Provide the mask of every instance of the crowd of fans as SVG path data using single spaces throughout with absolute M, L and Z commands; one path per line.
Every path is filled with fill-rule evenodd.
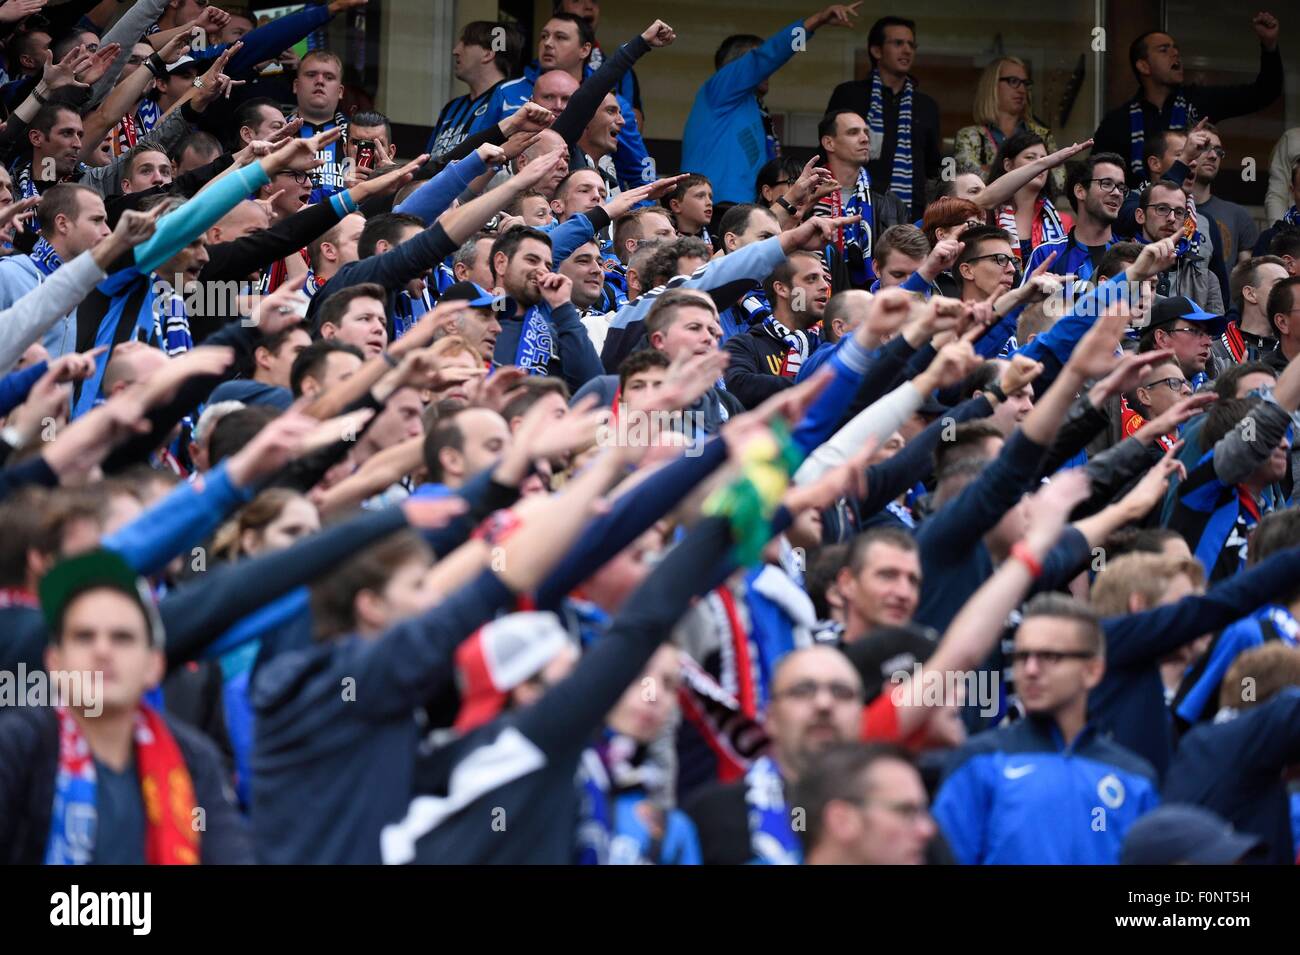
M 1300 801 L 1286 774 L 1300 764 L 1300 511 L 1292 506 L 1300 399 L 1300 129 L 1287 132 L 1272 158 L 1265 224 L 1213 191 L 1226 153 L 1218 122 L 1266 108 L 1284 89 L 1277 18 L 1256 14 L 1260 75 L 1246 87 L 1186 85 L 1175 37 L 1145 32 L 1127 47 L 1137 92 L 1106 114 L 1092 139 L 1061 148 L 1033 110 L 1030 66 L 1015 55 L 991 61 L 975 87 L 971 126 L 941 129 L 939 108 L 914 77 L 923 23 L 834 4 L 763 36 L 726 35 L 683 128 L 680 170 L 662 176 L 640 132 L 657 105 L 633 69 L 643 57 L 672 58 L 673 28 L 659 19 L 620 46 L 599 44 L 600 3 L 559 0 L 533 42 L 509 23 L 472 22 L 447 43 L 464 93 L 440 108 L 423 156 L 400 157 L 389 118 L 369 108 L 342 112 L 344 63 L 336 51 L 290 49 L 367 0 L 332 0 L 265 22 L 197 0 L 3 0 L 0 230 L 0 858 L 11 863 L 1151 863 L 1297 860 Z M 862 31 L 870 74 L 833 86 L 807 163 L 785 155 L 763 101 L 772 77 L 829 29 Z

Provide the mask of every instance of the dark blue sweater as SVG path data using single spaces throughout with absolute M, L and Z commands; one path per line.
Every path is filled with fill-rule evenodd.
M 993 573 L 994 565 L 983 538 L 1036 482 L 1036 472 L 1046 449 L 1016 430 L 1007 441 L 999 455 L 954 499 L 925 521 L 918 533 L 923 573 L 922 592 L 914 620 L 942 632 L 966 602 Z
M 433 695 L 452 686 L 455 648 L 515 595 L 486 569 L 478 578 L 426 613 L 402 622 L 374 640 L 353 636 L 278 655 L 256 672 L 250 695 L 258 723 L 253 755 L 252 820 L 259 859 L 262 863 L 380 863 L 379 834 L 383 826 L 400 818 L 410 796 L 414 758 L 421 733 L 414 711 Z

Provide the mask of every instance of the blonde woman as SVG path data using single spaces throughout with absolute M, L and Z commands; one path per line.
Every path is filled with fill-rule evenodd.
M 973 108 L 974 125 L 959 129 L 954 140 L 954 155 L 958 165 L 967 164 L 978 167 L 986 178 L 1000 148 L 1007 138 L 1019 132 L 1032 132 L 1043 138 L 1047 154 L 1055 152 L 1056 146 L 1050 130 L 1033 118 L 1031 108 L 1032 85 L 1025 63 L 1017 57 L 1005 56 L 992 61 L 984 70 L 977 85 Z M 1052 170 L 1049 190 L 1054 196 L 1064 192 L 1065 178 L 1063 167 Z

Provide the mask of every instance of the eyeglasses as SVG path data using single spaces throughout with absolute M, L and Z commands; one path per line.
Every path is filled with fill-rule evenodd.
M 1140 386 L 1147 389 L 1152 389 L 1162 385 L 1167 386 L 1172 392 L 1179 393 L 1191 390 L 1191 385 L 1186 379 L 1174 376 L 1147 383 Z
M 860 699 L 861 694 L 857 687 L 847 682 L 837 681 L 823 683 L 813 680 L 806 680 L 792 685 L 774 696 L 791 698 L 803 702 L 814 700 L 822 690 L 826 690 L 836 702 L 851 702 Z
M 1031 89 L 1033 85 L 1032 81 L 1015 76 L 999 77 L 999 82 L 1008 84 L 1014 91 L 1022 88 L 1027 89 Z
M 1123 181 L 1118 181 L 1108 178 L 1102 178 L 1100 179 L 1090 179 L 1086 181 L 1089 183 L 1095 183 L 1099 185 L 1103 193 L 1108 193 L 1118 191 L 1122 191 L 1126 189 L 1126 183 Z
M 1214 147 L 1210 147 L 1205 150 L 1206 154 L 1212 154 L 1221 160 L 1226 157 L 1226 150 L 1220 146 L 1216 146 Z
M 1035 650 L 1017 650 L 1008 655 L 1013 665 L 1023 665 L 1036 657 L 1043 665 L 1054 666 L 1066 659 L 1088 659 L 1095 656 L 1095 652 L 1082 650 L 1070 651 Z
M 930 818 L 930 812 L 928 806 L 922 803 L 894 802 L 875 800 L 865 800 L 862 804 L 864 808 L 875 805 L 894 813 L 907 822 L 914 823 Z
M 1162 218 L 1166 218 L 1173 214 L 1179 219 L 1185 219 L 1189 211 L 1186 206 L 1174 207 L 1164 203 L 1159 203 L 1146 206 L 1144 208 L 1155 211 L 1156 215 Z
M 1008 264 L 1016 262 L 1014 256 L 1004 253 L 994 253 L 973 257 L 966 262 L 974 262 L 987 259 L 993 260 L 999 268 L 1006 268 Z
M 286 169 L 281 171 L 276 175 L 283 176 L 292 177 L 297 184 L 302 185 L 308 185 L 311 181 L 311 176 L 306 172 Z
M 1169 334 L 1180 333 L 1189 333 L 1195 336 L 1208 338 L 1212 337 L 1210 333 L 1199 327 L 1181 327 L 1177 328 L 1166 329 Z

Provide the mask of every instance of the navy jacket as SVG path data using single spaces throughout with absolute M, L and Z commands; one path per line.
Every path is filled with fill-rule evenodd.
M 399 624 L 374 640 L 354 636 L 280 654 L 257 669 L 250 695 L 258 723 L 253 755 L 252 818 L 259 861 L 266 863 L 380 863 L 379 834 L 383 826 L 400 818 L 410 796 L 414 761 L 421 732 L 415 717 L 415 709 L 454 684 L 454 652 L 460 643 L 514 597 L 490 570 L 428 612 Z
M 936 798 L 933 812 L 957 859 L 964 864 L 1117 864 L 1125 835 L 1135 820 L 1159 804 L 1153 769 L 1146 761 L 1098 734 L 1091 724 L 1067 747 L 1054 720 L 1031 715 L 1008 726 L 976 735 L 955 753 Z
M 923 572 L 923 582 L 920 600 L 915 616 L 916 621 L 943 631 L 964 604 L 994 572 L 993 560 L 982 538 L 1036 481 L 1038 465 L 1047 450 L 1017 430 L 1008 439 L 998 457 L 988 464 L 984 471 L 954 499 L 925 521 L 918 534 Z
M 1168 772 L 1163 791 L 1165 800 L 1197 804 L 1217 812 L 1241 831 L 1257 835 L 1266 841 L 1269 853 L 1264 861 L 1273 864 L 1290 864 L 1295 861 L 1287 789 L 1282 773 L 1287 767 L 1300 762 L 1300 687 L 1288 687 L 1267 701 L 1224 722 L 1197 726 L 1182 739 Z
M 544 301 L 534 307 L 551 328 L 556 353 L 549 363 L 547 374 L 564 380 L 571 392 L 575 392 L 590 380 L 603 374 L 604 370 L 577 309 L 570 301 L 553 309 Z M 494 350 L 494 360 L 497 365 L 513 365 L 517 363 L 517 353 L 527 311 L 520 313 L 513 299 L 506 299 L 510 312 L 499 316 L 501 328 Z

